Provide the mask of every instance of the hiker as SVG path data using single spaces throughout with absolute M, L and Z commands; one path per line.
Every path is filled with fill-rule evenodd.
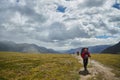
M 77 56 L 79 56 L 79 51 L 77 51 Z
M 84 70 L 87 71 L 88 58 L 89 57 L 91 57 L 89 51 L 88 53 L 88 48 L 82 48 L 81 52 L 81 56 L 83 60 Z

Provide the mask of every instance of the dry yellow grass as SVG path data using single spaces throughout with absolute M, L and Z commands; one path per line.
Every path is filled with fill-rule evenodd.
M 68 54 L 30 54 L 10 52 L 0 52 L 0 80 L 78 80 L 79 78 L 78 70 L 79 70 L 81 66 L 76 59 L 72 56 Z
M 120 54 L 93 54 L 92 57 L 92 59 L 94 59 L 107 66 L 113 68 L 113 73 L 115 73 L 117 77 L 120 77 Z

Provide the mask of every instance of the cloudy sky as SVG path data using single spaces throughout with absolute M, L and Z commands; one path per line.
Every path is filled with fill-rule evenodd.
M 79 47 L 84 46 L 104 45 L 107 44 L 114 44 L 120 41 L 120 10 L 117 9 L 112 7 L 113 3 L 114 5 L 114 0 L 0 0 L 0 41 L 6 40 L 9 41 L 13 41 L 19 43 L 34 43 L 40 46 L 43 46 L 48 48 L 52 48 L 58 50 L 62 50 Z

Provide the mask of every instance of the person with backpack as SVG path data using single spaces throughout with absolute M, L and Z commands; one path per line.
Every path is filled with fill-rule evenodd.
M 79 56 L 79 51 L 77 51 L 77 56 Z
M 82 48 L 81 52 L 81 56 L 83 60 L 84 70 L 87 71 L 88 58 L 91 57 L 89 51 L 88 53 L 88 48 Z

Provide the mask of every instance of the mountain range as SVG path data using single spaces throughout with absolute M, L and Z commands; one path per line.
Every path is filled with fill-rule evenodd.
M 0 51 L 4 51 L 19 52 L 24 52 L 39 53 L 74 53 L 78 51 L 81 51 L 82 47 L 71 49 L 63 51 L 56 51 L 53 49 L 48 49 L 44 47 L 39 46 L 35 44 L 21 43 L 18 44 L 14 42 L 10 41 L 0 41 Z M 89 48 L 89 52 L 92 53 L 115 53 L 113 54 L 118 53 L 120 53 L 120 42 L 114 45 L 103 45 L 91 46 L 87 47 Z
M 111 45 L 99 45 L 95 46 L 90 46 L 86 48 L 89 48 L 89 52 L 94 53 L 99 53 L 103 51 L 105 49 Z M 80 50 L 84 47 L 81 47 L 72 49 L 66 51 L 66 53 L 74 53 L 78 51 L 82 51 Z
M 0 51 L 5 51 L 18 52 L 29 52 L 33 53 L 31 52 L 40 53 L 58 53 L 58 52 L 52 49 L 48 49 L 44 47 L 43 47 L 33 44 L 24 43 L 18 44 L 11 41 L 0 41 Z
M 100 53 L 111 53 L 115 54 L 120 53 L 120 42 L 116 44 L 105 49 Z
M 89 48 L 89 52 L 92 53 L 110 53 L 115 54 L 120 53 L 120 42 L 114 45 L 103 45 L 91 46 L 87 47 Z M 76 53 L 77 51 L 81 51 L 82 47 L 78 47 L 80 48 L 71 49 L 66 51 L 66 53 Z

